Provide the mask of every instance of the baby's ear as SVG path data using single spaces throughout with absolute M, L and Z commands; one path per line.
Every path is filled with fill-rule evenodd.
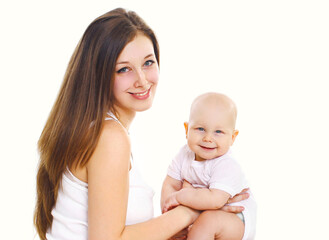
M 188 130 L 188 122 L 184 122 L 185 132 L 186 132 L 186 136 L 187 138 Z
M 232 144 L 233 144 L 236 138 L 239 133 L 239 131 L 238 130 L 234 130 L 232 136 Z

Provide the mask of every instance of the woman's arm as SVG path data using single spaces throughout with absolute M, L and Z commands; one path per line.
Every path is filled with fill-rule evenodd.
M 129 185 L 130 151 L 130 145 L 128 136 L 124 129 L 118 124 L 112 121 L 108 121 L 105 125 L 94 153 L 87 165 L 88 179 L 88 240 L 95 240 L 163 240 L 167 239 L 174 234 L 194 222 L 199 213 L 186 207 L 180 206 L 167 213 L 146 222 L 128 226 L 125 226 L 128 199 Z
M 183 229 L 187 227 L 193 223 L 199 215 L 199 212 L 187 207 L 183 206 L 179 206 L 174 209 L 167 212 L 149 221 L 133 225 L 126 226 L 121 239 L 126 240 L 131 240 L 129 239 L 138 240 L 163 240 L 168 239 Z

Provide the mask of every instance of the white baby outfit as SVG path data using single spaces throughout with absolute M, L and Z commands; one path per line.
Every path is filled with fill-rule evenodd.
M 53 221 L 51 229 L 48 230 L 46 236 L 48 240 L 88 240 L 88 184 L 78 179 L 67 169 L 62 178 L 61 186 L 59 189 L 56 204 L 52 211 Z M 143 180 L 139 172 L 135 161 L 131 161 L 132 168 L 129 173 L 129 190 L 128 205 L 126 219 L 126 225 L 134 224 L 146 221 L 153 218 L 153 199 L 154 191 Z M 113 114 L 109 113 L 109 117 L 105 120 L 115 120 L 121 124 Z
M 178 154 L 174 158 L 168 169 L 168 175 L 173 178 L 180 181 L 185 180 L 191 183 L 194 187 L 214 189 L 218 189 L 229 193 L 232 197 L 242 191 L 243 189 L 248 187 L 248 184 L 240 166 L 237 161 L 233 157 L 230 149 L 226 154 L 214 159 L 202 161 L 195 161 L 195 153 L 186 145 L 180 149 Z M 243 206 L 245 209 L 243 213 L 245 224 L 245 230 L 243 240 L 251 240 L 255 238 L 256 215 L 256 210 L 257 208 L 256 203 L 250 191 L 249 190 L 250 197 L 245 200 L 231 205 Z

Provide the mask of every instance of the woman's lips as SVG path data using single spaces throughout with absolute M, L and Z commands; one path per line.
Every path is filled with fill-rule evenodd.
M 148 98 L 150 95 L 150 91 L 151 87 L 147 90 L 142 92 L 134 93 L 130 93 L 133 97 L 139 100 L 143 100 Z

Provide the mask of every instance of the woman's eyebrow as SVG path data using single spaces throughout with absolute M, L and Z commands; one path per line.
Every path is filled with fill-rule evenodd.
M 128 61 L 121 61 L 116 63 L 117 65 L 120 64 L 126 64 L 130 62 Z M 150 54 L 148 54 L 148 55 L 143 58 L 146 59 L 155 55 L 152 53 Z
M 152 56 L 154 56 L 154 54 L 152 53 L 150 54 L 148 54 L 144 59 L 148 58 Z
M 130 62 L 127 61 L 123 61 L 115 63 L 118 65 L 119 64 L 126 64 Z

